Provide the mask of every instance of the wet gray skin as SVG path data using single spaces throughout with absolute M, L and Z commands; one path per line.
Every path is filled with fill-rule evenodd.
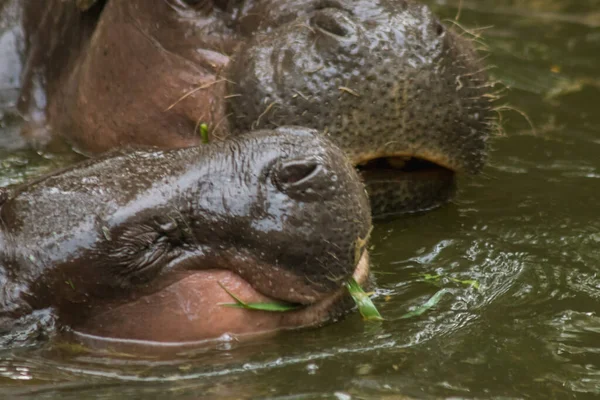
M 204 121 L 213 140 L 249 130 L 291 124 L 319 129 L 346 152 L 368 183 L 375 216 L 429 209 L 447 201 L 453 193 L 455 173 L 479 171 L 484 162 L 486 142 L 493 119 L 489 104 L 487 77 L 472 44 L 460 28 L 447 29 L 424 4 L 401 0 L 115 0 L 88 2 L 50 0 L 42 6 L 35 0 L 28 0 L 23 3 L 24 67 L 18 107 L 29 122 L 24 130 L 32 141 L 45 142 L 48 135 L 61 136 L 82 152 L 93 153 L 131 145 L 151 145 L 167 148 L 199 144 L 197 126 Z
M 345 151 L 362 172 L 369 188 L 375 215 L 431 208 L 447 200 L 453 192 L 454 172 L 478 172 L 484 164 L 487 137 L 490 133 L 491 115 L 489 103 L 485 96 L 490 87 L 471 43 L 443 26 L 426 6 L 411 1 L 389 0 L 329 0 L 306 2 L 270 0 L 255 3 L 247 13 L 257 27 L 252 30 L 257 33 L 237 51 L 228 67 L 229 93 L 238 95 L 228 99 L 231 127 L 234 131 L 277 126 L 288 123 L 311 127 L 322 131 Z
M 210 327 L 194 326 L 194 334 L 176 331 L 177 336 L 134 332 L 131 337 L 120 327 L 111 328 L 112 321 L 123 322 L 118 310 L 123 304 L 132 303 L 145 296 L 152 305 L 153 294 L 168 293 L 173 284 L 202 270 L 229 271 L 240 290 L 255 291 L 266 298 L 303 304 L 303 308 L 273 322 L 259 312 L 262 325 L 245 329 L 243 333 L 272 329 L 319 324 L 347 310 L 347 304 L 331 298 L 354 273 L 358 262 L 357 243 L 368 236 L 370 225 L 369 203 L 363 185 L 341 150 L 312 130 L 301 128 L 279 128 L 199 147 L 164 151 L 137 151 L 126 154 L 117 153 L 88 161 L 16 189 L 4 199 L 0 212 L 2 227 L 0 234 L 0 327 L 5 334 L 33 311 L 51 308 L 64 324 L 74 327 L 84 326 L 88 331 L 134 339 L 172 341 L 202 339 L 227 332 L 227 309 L 216 308 L 223 331 L 204 332 Z M 160 310 L 146 310 L 151 321 L 160 321 Z M 148 322 L 133 316 L 136 326 Z M 103 322 L 90 327 L 89 319 Z M 107 310 L 118 314 L 102 317 Z M 202 276 L 199 272 L 195 282 L 201 284 Z M 204 310 L 193 310 L 205 318 Z M 212 293 L 195 293 L 207 297 Z

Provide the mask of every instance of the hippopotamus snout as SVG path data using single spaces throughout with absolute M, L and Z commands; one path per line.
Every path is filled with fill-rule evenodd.
M 219 225 L 220 240 L 231 243 L 236 249 L 236 256 L 229 259 L 224 258 L 221 265 L 236 272 L 263 292 L 279 299 L 306 304 L 314 303 L 342 286 L 354 272 L 358 261 L 356 257 L 364 251 L 360 245 L 368 235 L 370 226 L 370 208 L 362 183 L 343 152 L 311 128 L 282 127 L 275 131 L 283 135 L 270 137 L 267 144 L 264 138 L 255 144 L 251 138 L 246 138 L 243 149 L 233 162 L 243 166 L 244 176 L 255 174 L 259 191 L 250 193 L 237 199 L 223 199 L 226 204 L 216 203 L 211 215 L 226 214 L 234 210 L 240 218 Z M 220 198 L 221 193 L 240 193 L 247 186 L 232 186 L 214 187 L 210 197 Z M 257 269 L 249 267 L 254 263 L 271 265 L 267 277 L 257 274 Z M 253 262 L 240 262 L 239 253 L 252 254 Z M 246 162 L 243 154 L 252 154 L 252 163 Z M 256 132 L 251 135 L 263 136 L 262 132 Z M 196 220 L 195 225 L 208 225 Z M 203 231 L 201 241 L 208 235 Z M 254 166 L 262 169 L 253 171 Z
M 371 228 L 370 206 L 363 184 L 342 150 L 312 129 L 283 126 L 274 131 L 264 130 L 208 145 L 165 151 L 137 151 L 105 155 L 72 167 L 11 191 L 0 207 L 0 275 L 7 277 L 0 293 L 0 332 L 20 324 L 19 320 L 40 309 L 52 309 L 64 324 L 93 335 L 134 339 L 168 341 L 196 340 L 216 337 L 225 333 L 251 333 L 318 324 L 349 310 L 343 284 L 351 277 L 364 284 L 368 279 L 368 258 L 365 244 Z M 297 310 L 276 315 L 226 308 L 220 304 L 232 301 L 226 289 L 250 302 L 286 301 L 296 303 Z
M 227 68 L 230 126 L 233 131 L 270 127 L 288 123 L 318 129 L 343 149 L 362 173 L 372 197 L 375 215 L 427 208 L 451 196 L 455 172 L 476 172 L 483 166 L 486 143 L 490 130 L 491 109 L 485 95 L 488 89 L 487 80 L 471 43 L 443 26 L 425 5 L 410 1 L 384 0 L 290 2 L 285 0 L 258 2 L 253 12 L 263 16 L 254 36 L 237 50 Z

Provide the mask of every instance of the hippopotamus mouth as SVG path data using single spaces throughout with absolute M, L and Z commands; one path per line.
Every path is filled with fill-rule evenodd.
M 368 175 L 375 178 L 377 173 L 381 174 L 387 177 L 392 178 L 397 175 L 411 174 L 438 171 L 445 171 L 449 174 L 453 174 L 455 171 L 452 166 L 442 160 L 442 157 L 437 157 L 415 156 L 411 154 L 401 153 L 368 154 L 364 154 L 354 162 L 358 170 L 363 172 L 364 175 Z
M 426 158 L 416 157 L 403 153 L 391 154 L 364 156 L 356 165 L 359 174 L 368 186 L 375 218 L 382 219 L 395 214 L 425 211 L 440 206 L 453 197 L 456 189 L 456 170 L 441 163 L 432 161 Z
M 192 344 L 200 341 L 233 336 L 239 340 L 284 330 L 316 326 L 333 321 L 351 309 L 354 304 L 344 286 L 321 296 L 318 300 L 307 304 L 296 304 L 296 308 L 281 312 L 261 311 L 230 307 L 235 302 L 228 291 L 247 303 L 270 303 L 283 301 L 276 290 L 256 289 L 264 286 L 261 279 L 246 280 L 236 273 L 226 269 L 209 269 L 207 270 L 181 271 L 171 278 L 173 282 L 153 293 L 147 294 L 114 308 L 102 306 L 103 311 L 91 317 L 83 325 L 74 327 L 74 333 L 80 337 L 97 341 L 118 341 L 176 345 Z M 360 258 L 352 276 L 361 286 L 369 283 L 369 259 L 366 250 Z
M 446 166 L 442 163 L 423 158 L 401 153 L 396 154 L 375 155 L 365 155 L 360 161 L 356 162 L 356 168 L 364 179 L 371 183 L 397 181 L 402 181 L 413 178 L 436 180 L 442 186 L 453 185 L 454 177 L 456 172 L 453 168 Z

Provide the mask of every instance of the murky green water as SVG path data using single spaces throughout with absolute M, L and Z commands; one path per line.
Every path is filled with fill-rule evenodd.
M 365 325 L 357 314 L 323 329 L 293 333 L 249 343 L 225 342 L 216 347 L 162 358 L 109 358 L 54 346 L 0 352 L 0 398 L 71 399 L 171 398 L 358 399 L 440 398 L 469 399 L 583 399 L 600 397 L 600 123 L 600 0 L 465 0 L 460 22 L 470 27 L 494 27 L 484 30 L 494 77 L 512 88 L 498 105 L 506 103 L 526 114 L 536 127 L 534 131 L 519 112 L 502 112 L 506 133 L 494 140 L 490 164 L 479 178 L 463 178 L 456 202 L 436 211 L 376 226 L 372 252 L 379 293 L 376 303 L 387 321 Z M 33 153 L 2 153 L 0 186 L 14 183 L 58 166 L 61 161 Z M 429 299 L 442 286 L 449 291 L 433 310 L 414 319 L 399 319 L 403 314 Z M 455 17 L 459 0 L 429 1 L 439 14 L 447 18 Z M 434 284 L 423 281 L 423 273 L 442 275 Z M 479 290 L 456 280 L 478 280 Z M 8 131 L 12 122 L 5 118 L 1 130 Z

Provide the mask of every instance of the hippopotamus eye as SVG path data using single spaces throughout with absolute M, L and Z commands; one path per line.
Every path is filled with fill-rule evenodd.
M 280 191 L 285 192 L 294 187 L 302 186 L 310 181 L 312 177 L 316 176 L 319 172 L 321 168 L 320 164 L 313 160 L 293 160 L 279 163 L 273 172 L 272 178 L 274 183 Z

